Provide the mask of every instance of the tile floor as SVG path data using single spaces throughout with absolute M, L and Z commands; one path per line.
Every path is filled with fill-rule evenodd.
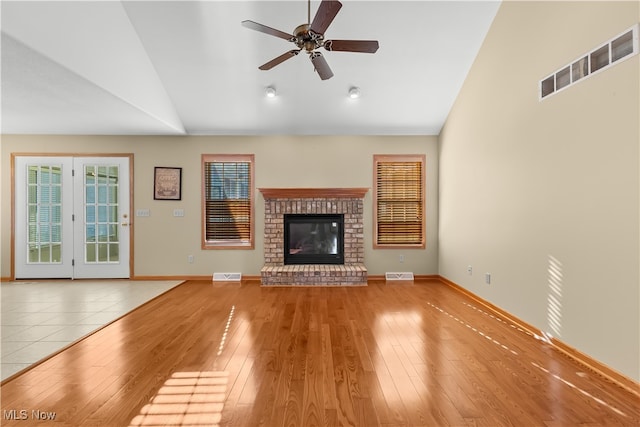
M 0 328 L 0 351 L 1 379 L 3 380 L 120 317 L 153 298 L 178 285 L 183 281 L 133 281 L 127 280 L 105 281 L 75 280 L 73 281 L 25 281 L 9 282 L 0 284 L 0 311 L 1 315 Z

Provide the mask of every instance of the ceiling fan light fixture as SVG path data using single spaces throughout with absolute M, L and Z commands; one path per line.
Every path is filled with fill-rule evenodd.
M 349 90 L 348 95 L 350 99 L 356 99 L 360 97 L 360 89 L 357 87 L 351 87 Z
M 265 89 L 265 93 L 266 97 L 270 98 L 274 98 L 276 95 L 276 90 L 273 86 L 269 86 Z

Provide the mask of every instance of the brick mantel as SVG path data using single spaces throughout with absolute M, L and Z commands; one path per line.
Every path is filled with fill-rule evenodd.
M 260 188 L 258 190 L 263 194 L 264 199 L 282 198 L 282 199 L 305 198 L 363 198 L 369 189 L 367 188 Z

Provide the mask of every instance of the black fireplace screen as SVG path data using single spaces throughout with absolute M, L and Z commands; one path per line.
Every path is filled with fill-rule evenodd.
M 343 241 L 344 227 L 344 216 L 340 214 L 285 214 L 284 219 L 284 264 L 344 264 L 344 245 Z

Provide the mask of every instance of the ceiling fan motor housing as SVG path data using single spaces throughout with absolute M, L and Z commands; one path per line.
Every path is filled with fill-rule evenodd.
M 294 39 L 292 40 L 300 49 L 304 49 L 309 53 L 318 48 L 322 46 L 324 41 L 324 35 L 315 33 L 310 27 L 310 24 L 302 24 L 295 28 L 294 33 Z

